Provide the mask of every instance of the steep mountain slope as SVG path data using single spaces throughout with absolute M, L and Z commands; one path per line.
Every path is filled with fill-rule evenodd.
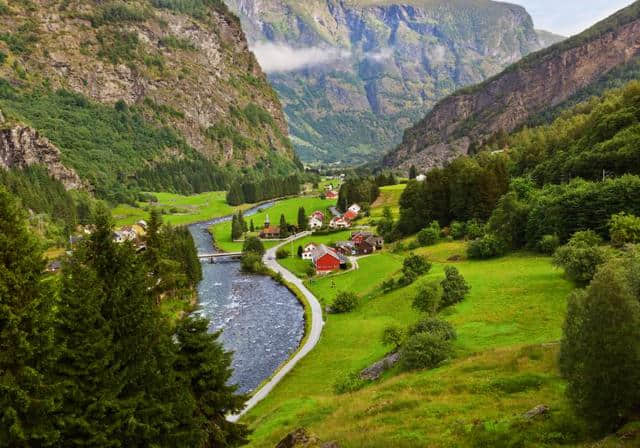
M 622 74 L 630 72 L 623 69 L 627 64 L 634 65 L 640 52 L 640 2 L 636 2 L 581 34 L 525 58 L 489 80 L 472 88 L 462 89 L 439 103 L 423 120 L 405 132 L 402 144 L 384 158 L 385 165 L 407 169 L 413 164 L 423 169 L 440 166 L 461 154 L 472 152 L 479 146 L 502 133 L 511 131 L 525 124 L 544 111 L 566 102 L 590 86 L 612 84 L 601 80 L 615 68 Z
M 483 80 L 532 51 L 542 48 L 530 17 L 522 7 L 485 0 L 412 0 L 408 1 L 376 0 L 225 0 L 231 9 L 239 15 L 252 47 L 269 73 L 269 77 L 284 103 L 296 149 L 305 161 L 345 161 L 350 163 L 373 159 L 393 145 L 399 143 L 402 130 L 416 121 L 441 98 L 460 87 Z
M 0 0 L 0 108 L 11 122 L 31 126 L 60 149 L 62 162 L 102 193 L 126 184 L 144 188 L 158 188 L 188 191 L 225 187 L 231 177 L 242 169 L 251 174 L 285 173 L 294 170 L 294 155 L 280 103 L 250 51 L 238 21 L 219 0 L 167 0 L 107 1 L 47 0 L 6 3 Z

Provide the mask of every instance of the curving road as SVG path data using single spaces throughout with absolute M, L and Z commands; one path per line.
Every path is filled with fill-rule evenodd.
M 322 315 L 322 307 L 314 295 L 306 288 L 301 280 L 289 271 L 278 264 L 275 255 L 277 250 L 281 247 L 295 240 L 311 235 L 311 232 L 304 232 L 293 236 L 274 247 L 267 250 L 263 258 L 265 265 L 272 270 L 281 274 L 286 281 L 296 286 L 306 298 L 310 305 L 312 322 L 308 337 L 305 343 L 293 357 L 287 361 L 271 379 L 252 395 L 252 396 L 247 402 L 245 407 L 240 413 L 229 416 L 227 419 L 232 422 L 236 422 L 242 416 L 268 395 L 283 378 L 292 370 L 294 366 L 312 350 L 317 344 L 320 338 L 324 323 Z

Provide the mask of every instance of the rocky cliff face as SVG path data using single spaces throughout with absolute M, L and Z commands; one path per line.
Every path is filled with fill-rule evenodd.
M 46 139 L 30 128 L 22 126 L 16 126 L 0 130 L 0 169 L 22 169 L 32 165 L 41 165 L 46 166 L 51 176 L 61 182 L 68 189 L 79 189 L 85 186 L 75 171 L 66 167 L 62 164 L 60 151 Z M 0 126 L 3 117 L 0 111 Z
M 231 9 L 239 15 L 252 47 L 270 70 L 269 77 L 282 99 L 297 149 L 304 160 L 357 162 L 374 158 L 400 141 L 402 130 L 416 121 L 440 99 L 460 87 L 483 80 L 541 46 L 529 14 L 521 7 L 498 2 L 471 0 L 414 0 L 406 2 L 351 0 L 309 0 L 302 2 L 291 0 L 226 0 Z
M 0 13 L 0 77 L 10 81 L 12 85 L 27 89 L 43 85 L 50 89 L 63 88 L 73 90 L 101 103 L 112 105 L 121 100 L 144 111 L 148 118 L 178 131 L 190 145 L 210 160 L 239 167 L 252 167 L 261 159 L 276 155 L 291 162 L 294 155 L 288 136 L 288 130 L 278 97 L 271 88 L 249 49 L 239 21 L 224 8 L 207 1 L 186 2 L 146 0 L 126 1 L 35 0 L 27 2 L 9 2 L 9 9 Z M 268 117 L 255 121 L 256 110 L 260 117 Z
M 462 90 L 440 102 L 423 120 L 405 132 L 402 144 L 385 158 L 385 165 L 407 170 L 412 164 L 425 170 L 445 163 L 462 154 L 467 154 L 471 146 L 476 147 L 499 132 L 509 132 L 523 125 L 533 116 L 566 100 L 575 93 L 594 82 L 613 69 L 634 60 L 640 53 L 640 2 L 635 4 L 577 36 L 526 58 L 495 77 L 475 87 Z

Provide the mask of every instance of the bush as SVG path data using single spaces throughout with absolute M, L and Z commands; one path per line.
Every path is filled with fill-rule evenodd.
M 408 335 L 411 336 L 422 333 L 428 333 L 448 341 L 454 340 L 457 338 L 457 334 L 453 325 L 446 321 L 436 318 L 431 317 L 422 319 L 413 325 L 410 326 L 408 330 Z
M 466 227 L 465 223 L 457 221 L 453 221 L 450 225 L 450 236 L 454 238 L 455 240 L 459 240 L 464 238 L 466 234 Z
M 466 235 L 468 239 L 473 240 L 480 238 L 484 236 L 486 232 L 485 230 L 485 226 L 477 220 L 473 219 L 466 223 Z
M 470 243 L 467 250 L 467 255 L 469 259 L 487 259 L 503 255 L 507 252 L 507 247 L 503 240 L 492 234 L 488 234 L 483 237 L 475 240 Z
M 290 255 L 289 251 L 283 248 L 276 250 L 276 259 L 285 259 L 289 257 Z
M 568 244 L 557 249 L 553 258 L 553 264 L 564 269 L 567 276 L 579 285 L 587 285 L 593 278 L 599 266 L 605 262 L 607 258 L 605 251 L 597 245 L 600 241 L 599 236 L 590 231 L 584 232 L 576 232 Z
M 459 272 L 457 268 L 453 266 L 445 266 L 445 279 L 441 282 L 442 290 L 442 306 L 450 306 L 462 301 L 469 292 L 470 288 L 463 277 Z
M 383 332 L 381 340 L 384 345 L 390 345 L 397 349 L 402 345 L 404 338 L 404 331 L 398 326 L 393 325 L 385 328 Z
M 257 237 L 249 237 L 244 241 L 243 248 L 243 252 L 247 253 L 249 252 L 260 255 L 264 255 L 265 249 L 263 242 Z
M 366 380 L 360 378 L 359 373 L 351 373 L 340 379 L 333 385 L 334 392 L 337 394 L 341 394 L 354 392 L 361 389 L 367 384 Z
M 314 276 L 316 272 L 315 267 L 312 265 L 314 264 L 308 264 L 306 268 L 305 267 L 305 272 L 306 276 L 310 278 Z
M 640 218 L 633 215 L 628 215 L 623 212 L 612 216 L 609 225 L 609 233 L 612 245 L 616 247 L 621 247 L 627 244 L 631 244 L 640 243 Z
M 437 243 L 440 237 L 441 233 L 441 229 L 438 222 L 435 221 L 430 224 L 430 226 L 420 231 L 417 235 L 417 240 L 421 246 L 426 246 L 433 245 Z
M 424 332 L 416 334 L 408 338 L 400 352 L 400 364 L 404 370 L 415 370 L 435 367 L 453 354 L 451 342 L 443 339 L 439 336 Z
M 427 274 L 431 270 L 431 265 L 426 257 L 418 255 L 411 253 L 404 259 L 402 271 L 405 276 L 411 278 L 415 279 L 419 276 Z
M 435 314 L 438 310 L 441 302 L 442 292 L 438 284 L 434 282 L 430 283 L 425 282 L 419 286 L 418 291 L 412 302 L 412 307 L 417 310 L 429 314 Z
M 387 293 L 392 291 L 397 288 L 397 283 L 394 279 L 390 279 L 382 282 L 381 286 L 382 292 Z
M 358 298 L 356 294 L 348 291 L 343 291 L 338 294 L 331 307 L 331 311 L 334 313 L 344 313 L 349 312 L 355 309 L 358 303 Z
M 415 241 L 411 241 L 407 246 L 407 249 L 412 251 L 421 247 L 421 243 L 417 240 L 413 240 Z
M 540 253 L 548 255 L 553 255 L 554 253 L 560 245 L 560 238 L 556 235 L 544 235 L 537 245 L 537 248 Z
M 265 272 L 266 268 L 262 260 L 262 256 L 256 253 L 251 252 L 247 252 L 242 256 L 241 263 L 241 267 L 242 271 L 249 273 L 261 274 Z
M 7 56 L 4 52 L 0 51 L 0 65 L 3 65 L 7 57 Z

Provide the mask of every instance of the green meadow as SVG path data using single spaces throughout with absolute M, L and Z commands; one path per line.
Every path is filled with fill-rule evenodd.
M 336 201 L 332 200 L 324 200 L 317 197 L 300 197 L 282 200 L 272 207 L 258 213 L 250 217 L 246 217 L 247 225 L 253 220 L 256 232 L 264 226 L 265 220 L 268 215 L 272 226 L 279 226 L 280 217 L 283 213 L 288 223 L 297 225 L 298 208 L 302 206 L 305 208 L 306 215 L 310 215 L 314 210 L 320 210 L 325 212 L 328 207 L 335 205 Z M 212 226 L 210 230 L 214 236 L 217 247 L 222 250 L 228 252 L 242 251 L 243 242 L 235 242 L 231 240 L 231 222 L 225 222 Z M 266 241 L 264 246 L 272 247 L 278 243 Z
M 417 250 L 430 257 L 434 264 L 431 272 L 409 286 L 384 295 L 380 290 L 379 283 L 400 271 L 403 256 L 384 252 L 360 259 L 360 270 L 306 282 L 308 286 L 324 304 L 330 304 L 339 290 L 352 290 L 360 296 L 361 302 L 355 311 L 341 315 L 325 315 L 326 323 L 320 343 L 280 384 L 273 392 L 243 419 L 253 430 L 250 447 L 273 447 L 287 432 L 304 426 L 324 440 L 338 440 L 341 447 L 496 446 L 492 445 L 474 445 L 474 428 L 479 424 L 504 426 L 536 405 L 545 403 L 559 415 L 566 413 L 567 407 L 563 394 L 564 384 L 557 371 L 556 358 L 566 306 L 566 298 L 573 287 L 551 264 L 549 258 L 526 253 L 515 253 L 500 259 L 485 261 L 462 261 L 453 263 L 465 277 L 473 289 L 464 301 L 440 314 L 454 325 L 458 333 L 455 358 L 436 369 L 406 373 L 390 370 L 379 380 L 355 392 L 337 396 L 333 385 L 352 373 L 357 372 L 384 356 L 390 350 L 380 342 L 382 330 L 391 323 L 405 327 L 420 318 L 410 304 L 420 281 L 439 281 L 443 276 L 443 260 L 464 251 L 464 243 L 454 242 Z M 552 430 L 541 426 L 540 433 Z
M 174 225 L 185 225 L 207 220 L 221 216 L 229 215 L 240 209 L 246 209 L 250 205 L 245 205 L 238 207 L 232 207 L 226 203 L 226 192 L 220 191 L 187 196 L 168 193 L 150 193 L 159 200 L 154 206 L 163 211 L 163 221 Z M 133 224 L 140 220 L 149 218 L 148 203 L 139 203 L 137 208 L 130 205 L 120 205 L 111 210 L 118 227 Z
M 385 206 L 391 207 L 394 217 L 399 215 L 399 199 L 406 187 L 406 184 L 397 184 L 395 185 L 380 187 L 380 194 L 378 198 L 371 206 L 370 214 L 372 218 L 381 218 Z

